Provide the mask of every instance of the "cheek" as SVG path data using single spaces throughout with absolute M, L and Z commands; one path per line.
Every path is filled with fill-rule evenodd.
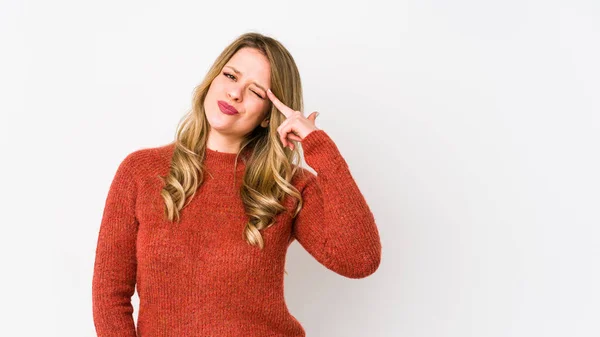
M 221 89 L 222 85 L 219 81 L 215 79 L 211 84 L 208 91 L 208 94 L 213 94 L 217 91 Z
M 222 75 L 219 75 L 213 79 L 210 86 L 209 91 L 212 90 L 212 91 L 225 90 L 228 83 L 227 81 L 231 81 Z
M 252 102 L 248 102 L 248 105 L 246 106 L 247 110 L 252 112 L 251 114 L 252 116 L 256 116 L 256 118 L 260 118 L 264 116 L 266 109 L 266 104 L 261 101 L 257 100 L 253 100 Z
M 261 119 L 265 118 L 268 112 L 267 107 L 268 109 L 268 105 L 265 103 L 261 101 L 262 102 L 256 103 L 255 107 L 254 107 L 257 118 L 263 120 Z

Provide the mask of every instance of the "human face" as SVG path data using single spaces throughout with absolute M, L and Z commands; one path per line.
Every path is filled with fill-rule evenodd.
M 270 87 L 270 65 L 268 59 L 258 50 L 246 47 L 238 50 L 222 69 L 219 75 L 213 79 L 205 98 L 204 105 L 205 113 L 211 128 L 211 133 L 215 132 L 222 136 L 227 137 L 230 141 L 235 138 L 239 141 L 263 122 L 265 127 L 265 119 L 270 103 L 265 90 Z M 238 112 L 228 115 L 222 111 L 227 104 Z

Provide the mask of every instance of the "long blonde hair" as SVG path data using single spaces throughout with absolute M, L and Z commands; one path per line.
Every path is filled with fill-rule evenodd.
M 302 87 L 299 72 L 294 60 L 288 50 L 279 41 L 258 33 L 247 33 L 240 36 L 227 46 L 217 58 L 202 81 L 194 90 L 192 107 L 179 123 L 176 136 L 170 171 L 163 179 L 164 187 L 161 192 L 165 205 L 165 217 L 170 221 L 180 221 L 180 212 L 192 199 L 204 180 L 205 168 L 203 161 L 208 137 L 209 125 L 204 112 L 204 101 L 209 88 L 214 78 L 219 75 L 223 67 L 238 50 L 245 47 L 251 47 L 263 53 L 269 61 L 271 70 L 271 90 L 284 104 L 297 111 L 303 111 Z M 292 217 L 296 216 L 302 207 L 302 198 L 299 192 L 291 183 L 293 176 L 300 170 L 299 163 L 300 156 L 298 143 L 294 141 L 294 151 L 281 145 L 277 128 L 286 118 L 271 104 L 268 114 L 270 122 L 267 128 L 257 127 L 245 137 L 240 146 L 236 159 L 243 153 L 248 155 L 243 156 L 246 167 L 240 193 L 248 220 L 241 236 L 249 244 L 263 249 L 264 243 L 260 230 L 267 228 L 273 224 L 275 216 L 285 210 L 283 203 L 286 194 L 296 198 L 298 202 Z

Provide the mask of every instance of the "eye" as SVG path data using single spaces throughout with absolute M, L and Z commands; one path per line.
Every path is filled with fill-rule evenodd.
M 264 98 L 256 92 L 255 91 L 251 91 L 256 94 L 256 96 L 260 97 L 259 98 L 264 100 Z
M 226 72 L 224 72 L 223 75 L 233 80 L 236 80 L 236 77 L 233 75 Z M 264 100 L 264 99 L 261 95 L 256 92 L 251 90 L 253 93 L 261 99 Z

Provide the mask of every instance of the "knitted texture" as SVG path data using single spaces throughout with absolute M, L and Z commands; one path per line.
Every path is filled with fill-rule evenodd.
M 94 324 L 98 337 L 277 336 L 306 336 L 303 327 L 289 312 L 284 299 L 284 267 L 288 247 L 295 239 L 319 262 L 330 270 L 349 278 L 363 278 L 375 272 L 380 264 L 381 254 L 380 236 L 372 213 L 351 174 L 347 164 L 332 139 L 321 129 L 307 135 L 301 143 L 306 163 L 316 171 L 316 175 L 304 168 L 293 178 L 292 183 L 303 195 L 304 205 L 296 219 L 291 218 L 297 201 L 287 195 L 284 204 L 286 211 L 278 214 L 273 225 L 261 231 L 265 246 L 262 250 L 245 242 L 242 235 L 247 219 L 239 193 L 245 167 L 240 157 L 234 173 L 235 155 L 206 149 L 205 164 L 209 172 L 193 199 L 181 212 L 181 223 L 172 223 L 164 219 L 164 202 L 160 194 L 163 184 L 159 177 L 168 174 L 174 144 L 134 151 L 121 162 L 110 186 L 99 230 L 94 267 L 92 290 Z M 131 301 L 136 285 L 140 302 L 136 329 Z

